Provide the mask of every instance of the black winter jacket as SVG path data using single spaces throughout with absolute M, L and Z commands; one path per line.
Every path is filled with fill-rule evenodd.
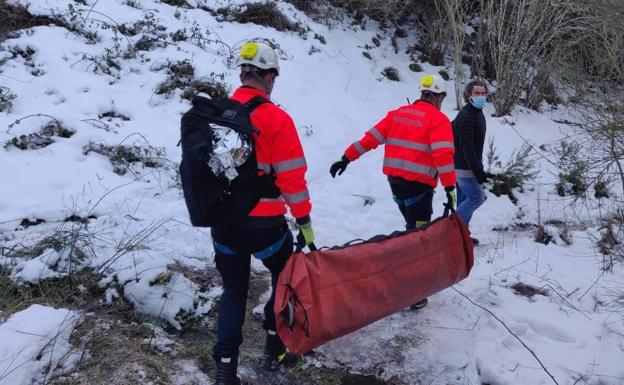
M 482 159 L 486 132 L 486 121 L 482 110 L 476 108 L 470 104 L 466 104 L 458 114 L 452 123 L 454 138 L 455 150 L 454 161 L 456 169 L 465 170 L 471 170 L 479 183 L 484 183 L 486 180 Z

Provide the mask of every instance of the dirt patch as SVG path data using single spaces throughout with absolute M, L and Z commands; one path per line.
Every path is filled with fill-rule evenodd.
M 171 6 L 186 8 L 191 8 L 187 2 L 185 1 L 187 0 L 161 0 L 161 2 L 167 4 Z
M 400 81 L 400 78 L 399 73 L 397 69 L 393 67 L 387 67 L 382 71 L 382 75 L 386 77 L 388 79 L 392 81 Z
M 90 220 L 97 219 L 97 216 L 93 215 L 90 215 L 86 217 L 82 217 L 75 214 L 72 214 L 64 219 L 64 222 L 71 222 L 85 224 L 89 224 Z
M 18 5 L 11 5 L 4 1 L 0 2 L 0 41 L 4 40 L 10 32 L 26 28 L 45 25 L 54 24 L 55 20 L 42 16 L 34 16 L 29 13 L 25 7 Z
M 115 111 L 109 111 L 99 114 L 98 117 L 100 119 L 107 118 L 109 122 L 113 119 L 120 119 L 123 121 L 128 121 L 131 119 L 127 116 L 122 114 Z
M 520 282 L 519 282 L 511 286 L 511 289 L 513 289 L 515 294 L 524 296 L 528 298 L 532 298 L 536 295 L 548 296 L 548 292 L 543 289 L 534 287 L 530 285 Z
M 71 338 L 71 342 L 82 354 L 75 370 L 69 375 L 57 377 L 49 384 L 56 385 L 109 385 L 144 384 L 165 385 L 170 383 L 168 373 L 172 373 L 174 364 L 170 356 L 158 352 L 157 346 L 168 345 L 159 339 L 159 329 L 152 324 L 145 322 L 138 322 L 131 307 L 121 303 L 108 309 L 102 308 L 88 316 L 75 330 Z
M 42 224 L 46 222 L 44 219 L 36 218 L 31 219 L 29 218 L 25 218 L 20 221 L 20 227 L 24 228 L 25 229 L 32 226 L 36 226 Z
M 424 71 L 421 65 L 417 63 L 412 63 L 409 65 L 409 69 L 413 72 L 422 72 Z

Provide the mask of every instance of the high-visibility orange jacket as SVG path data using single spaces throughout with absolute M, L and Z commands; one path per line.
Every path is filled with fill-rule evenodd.
M 279 198 L 271 199 L 263 198 L 250 213 L 249 217 L 268 217 L 286 214 L 286 204 L 288 204 L 291 214 L 296 218 L 303 218 L 309 215 L 311 210 L 311 204 L 305 178 L 307 167 L 302 147 L 293 121 L 287 113 L 272 103 L 265 103 L 256 108 L 251 115 L 251 122 L 258 132 L 254 135 L 256 154 L 259 169 L 268 174 L 274 173 L 276 184 L 282 194 Z M 230 98 L 244 104 L 256 95 L 269 99 L 268 94 L 253 88 L 244 86 L 237 89 Z
M 449 119 L 433 105 L 427 102 L 420 100 L 413 104 L 404 106 L 389 112 L 386 117 L 369 130 L 360 141 L 354 143 L 346 150 L 345 155 L 351 161 L 355 160 L 368 151 L 376 148 L 381 144 L 385 144 L 385 153 L 383 167 L 384 174 L 395 177 L 400 177 L 409 181 L 416 181 L 436 188 L 438 177 L 444 187 L 455 185 L 456 179 L 453 159 L 454 151 L 453 131 Z

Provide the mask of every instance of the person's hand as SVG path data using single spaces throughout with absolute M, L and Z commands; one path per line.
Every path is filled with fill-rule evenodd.
M 482 172 L 475 173 L 475 177 L 478 183 L 482 185 L 488 181 L 488 177 L 487 177 L 486 173 L 481 171 Z
M 344 155 L 343 155 L 341 160 L 337 162 L 334 163 L 330 168 L 330 174 L 331 174 L 334 179 L 336 175 L 336 174 L 341 175 L 346 170 L 347 166 L 350 162 L 348 158 Z
M 297 246 L 302 249 L 303 247 L 308 246 L 313 243 L 315 239 L 315 235 L 312 226 L 310 216 L 305 216 L 307 217 L 297 219 L 297 224 L 299 228 L 299 233 L 297 236 Z
M 490 172 L 485 172 L 485 175 L 487 179 L 489 179 L 496 178 L 497 176 L 497 175 Z
M 447 196 L 450 196 L 451 201 L 450 202 L 450 206 L 455 208 L 457 200 L 456 197 L 456 193 L 455 186 L 453 185 L 449 186 L 447 186 L 444 188 L 447 193 Z

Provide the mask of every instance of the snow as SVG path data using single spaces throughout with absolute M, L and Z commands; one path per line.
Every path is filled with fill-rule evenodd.
M 195 76 L 221 79 L 233 89 L 240 83 L 229 53 L 246 39 L 260 36 L 273 39 L 281 48 L 281 71 L 272 97 L 296 122 L 309 166 L 307 177 L 312 198 L 314 227 L 319 245 L 334 245 L 401 229 L 404 225 L 381 170 L 382 149 L 371 152 L 349 166 L 345 174 L 332 180 L 328 167 L 388 111 L 417 98 L 416 85 L 422 73 L 409 72 L 410 57 L 403 52 L 412 39 L 398 39 L 399 53 L 395 54 L 386 33 L 370 21 L 365 30 L 345 22 L 316 23 L 283 1 L 278 6 L 293 20 L 303 21 L 312 29 L 304 36 L 251 24 L 220 22 L 203 10 L 177 8 L 155 1 L 140 0 L 141 9 L 130 8 L 121 1 L 89 1 L 86 7 L 72 1 L 10 0 L 27 6 L 33 15 L 71 14 L 67 7 L 71 4 L 89 31 L 99 34 L 96 42 L 53 25 L 31 28 L 0 44 L 0 83 L 17 95 L 11 112 L 0 114 L 0 143 L 39 131 L 53 117 L 76 133 L 70 138 L 53 137 L 55 143 L 40 149 L 23 151 L 14 147 L 0 148 L 0 237 L 7 249 L 20 244 L 32 247 L 47 236 L 74 234 L 84 255 L 71 263 L 103 273 L 104 300 L 109 303 L 123 296 L 140 312 L 162 318 L 178 329 L 191 320 L 204 320 L 221 292 L 219 279 L 202 288 L 186 270 L 214 272 L 213 251 L 208 229 L 191 228 L 180 190 L 176 186 L 175 163 L 180 160 L 179 118 L 190 106 L 177 89 L 169 98 L 154 92 L 168 76 L 167 63 L 188 60 L 195 68 Z M 495 318 L 463 297 L 460 292 L 498 316 L 539 358 L 560 384 L 624 384 L 624 328 L 622 294 L 624 278 L 620 264 L 605 274 L 591 238 L 599 235 L 597 213 L 609 207 L 607 202 L 590 202 L 586 210 L 574 210 L 569 199 L 561 199 L 553 190 L 558 171 L 544 158 L 536 155 L 535 164 L 541 175 L 518 195 L 519 205 L 487 192 L 488 199 L 472 218 L 471 231 L 481 240 L 472 274 L 467 280 L 430 298 L 429 306 L 418 313 L 403 311 L 320 348 L 315 358 L 306 358 L 306 364 L 344 367 L 354 372 L 398 378 L 409 384 L 548 384 L 553 382 L 532 354 Z M 32 360 L 61 328 L 52 359 L 56 364 L 66 350 L 73 312 L 34 305 L 0 324 L 1 347 L 0 374 L 8 367 L 6 357 L 27 363 L 1 384 L 25 384 L 37 379 L 50 359 Z M 492 118 L 493 107 L 487 106 L 488 139 L 493 139 L 503 163 L 526 141 L 535 147 L 558 145 L 566 130 L 553 121 L 568 118 L 565 107 L 537 113 L 517 107 L 512 117 Z M 123 51 L 143 36 L 117 36 L 101 25 L 132 24 L 139 19 L 165 26 L 165 35 L 197 24 L 205 37 L 201 46 L 191 39 L 141 52 L 131 58 L 115 57 L 121 67 L 105 74 L 88 58 L 102 55 L 106 49 Z M 29 257 L 0 257 L 0 263 L 20 283 L 67 275 L 70 248 L 46 248 Z M 84 150 L 90 143 L 113 145 L 124 144 L 163 149 L 162 168 L 145 168 L 134 164 L 125 175 L 118 175 L 106 156 Z M 560 241 L 562 226 L 547 225 L 557 244 L 534 243 L 534 230 L 514 230 L 517 223 L 538 223 L 556 220 L 570 223 L 571 246 Z M 181 369 L 179 382 L 209 383 L 190 362 Z M 542 289 L 548 294 L 529 298 L 515 294 L 511 286 L 520 282 Z M 393 83 L 380 74 L 388 65 L 398 69 L 402 81 Z M 442 108 L 451 119 L 455 116 L 453 86 Z M 361 55 L 376 34 L 382 36 L 382 46 L 368 50 L 372 61 Z M 18 226 L 22 218 L 43 218 L 47 223 L 27 228 Z M 434 198 L 434 216 L 441 214 L 444 195 L 440 189 Z M 16 47 L 35 49 L 30 60 L 12 54 Z M 212 9 L 244 1 L 210 1 Z M 87 223 L 64 222 L 72 214 L 89 219 Z M 421 63 L 426 73 L 436 73 L 443 68 Z M 130 119 L 99 117 L 107 111 Z M 254 261 L 255 270 L 265 269 L 260 262 Z M 312 38 L 322 34 L 327 44 Z
M 0 326 L 0 369 L 0 385 L 29 385 L 50 378 L 51 373 L 60 368 L 56 366 L 62 364 L 66 365 L 72 361 L 68 355 L 72 349 L 69 340 L 74 326 L 79 319 L 79 313 L 65 309 L 56 309 L 35 304 L 21 311 L 14 314 Z

